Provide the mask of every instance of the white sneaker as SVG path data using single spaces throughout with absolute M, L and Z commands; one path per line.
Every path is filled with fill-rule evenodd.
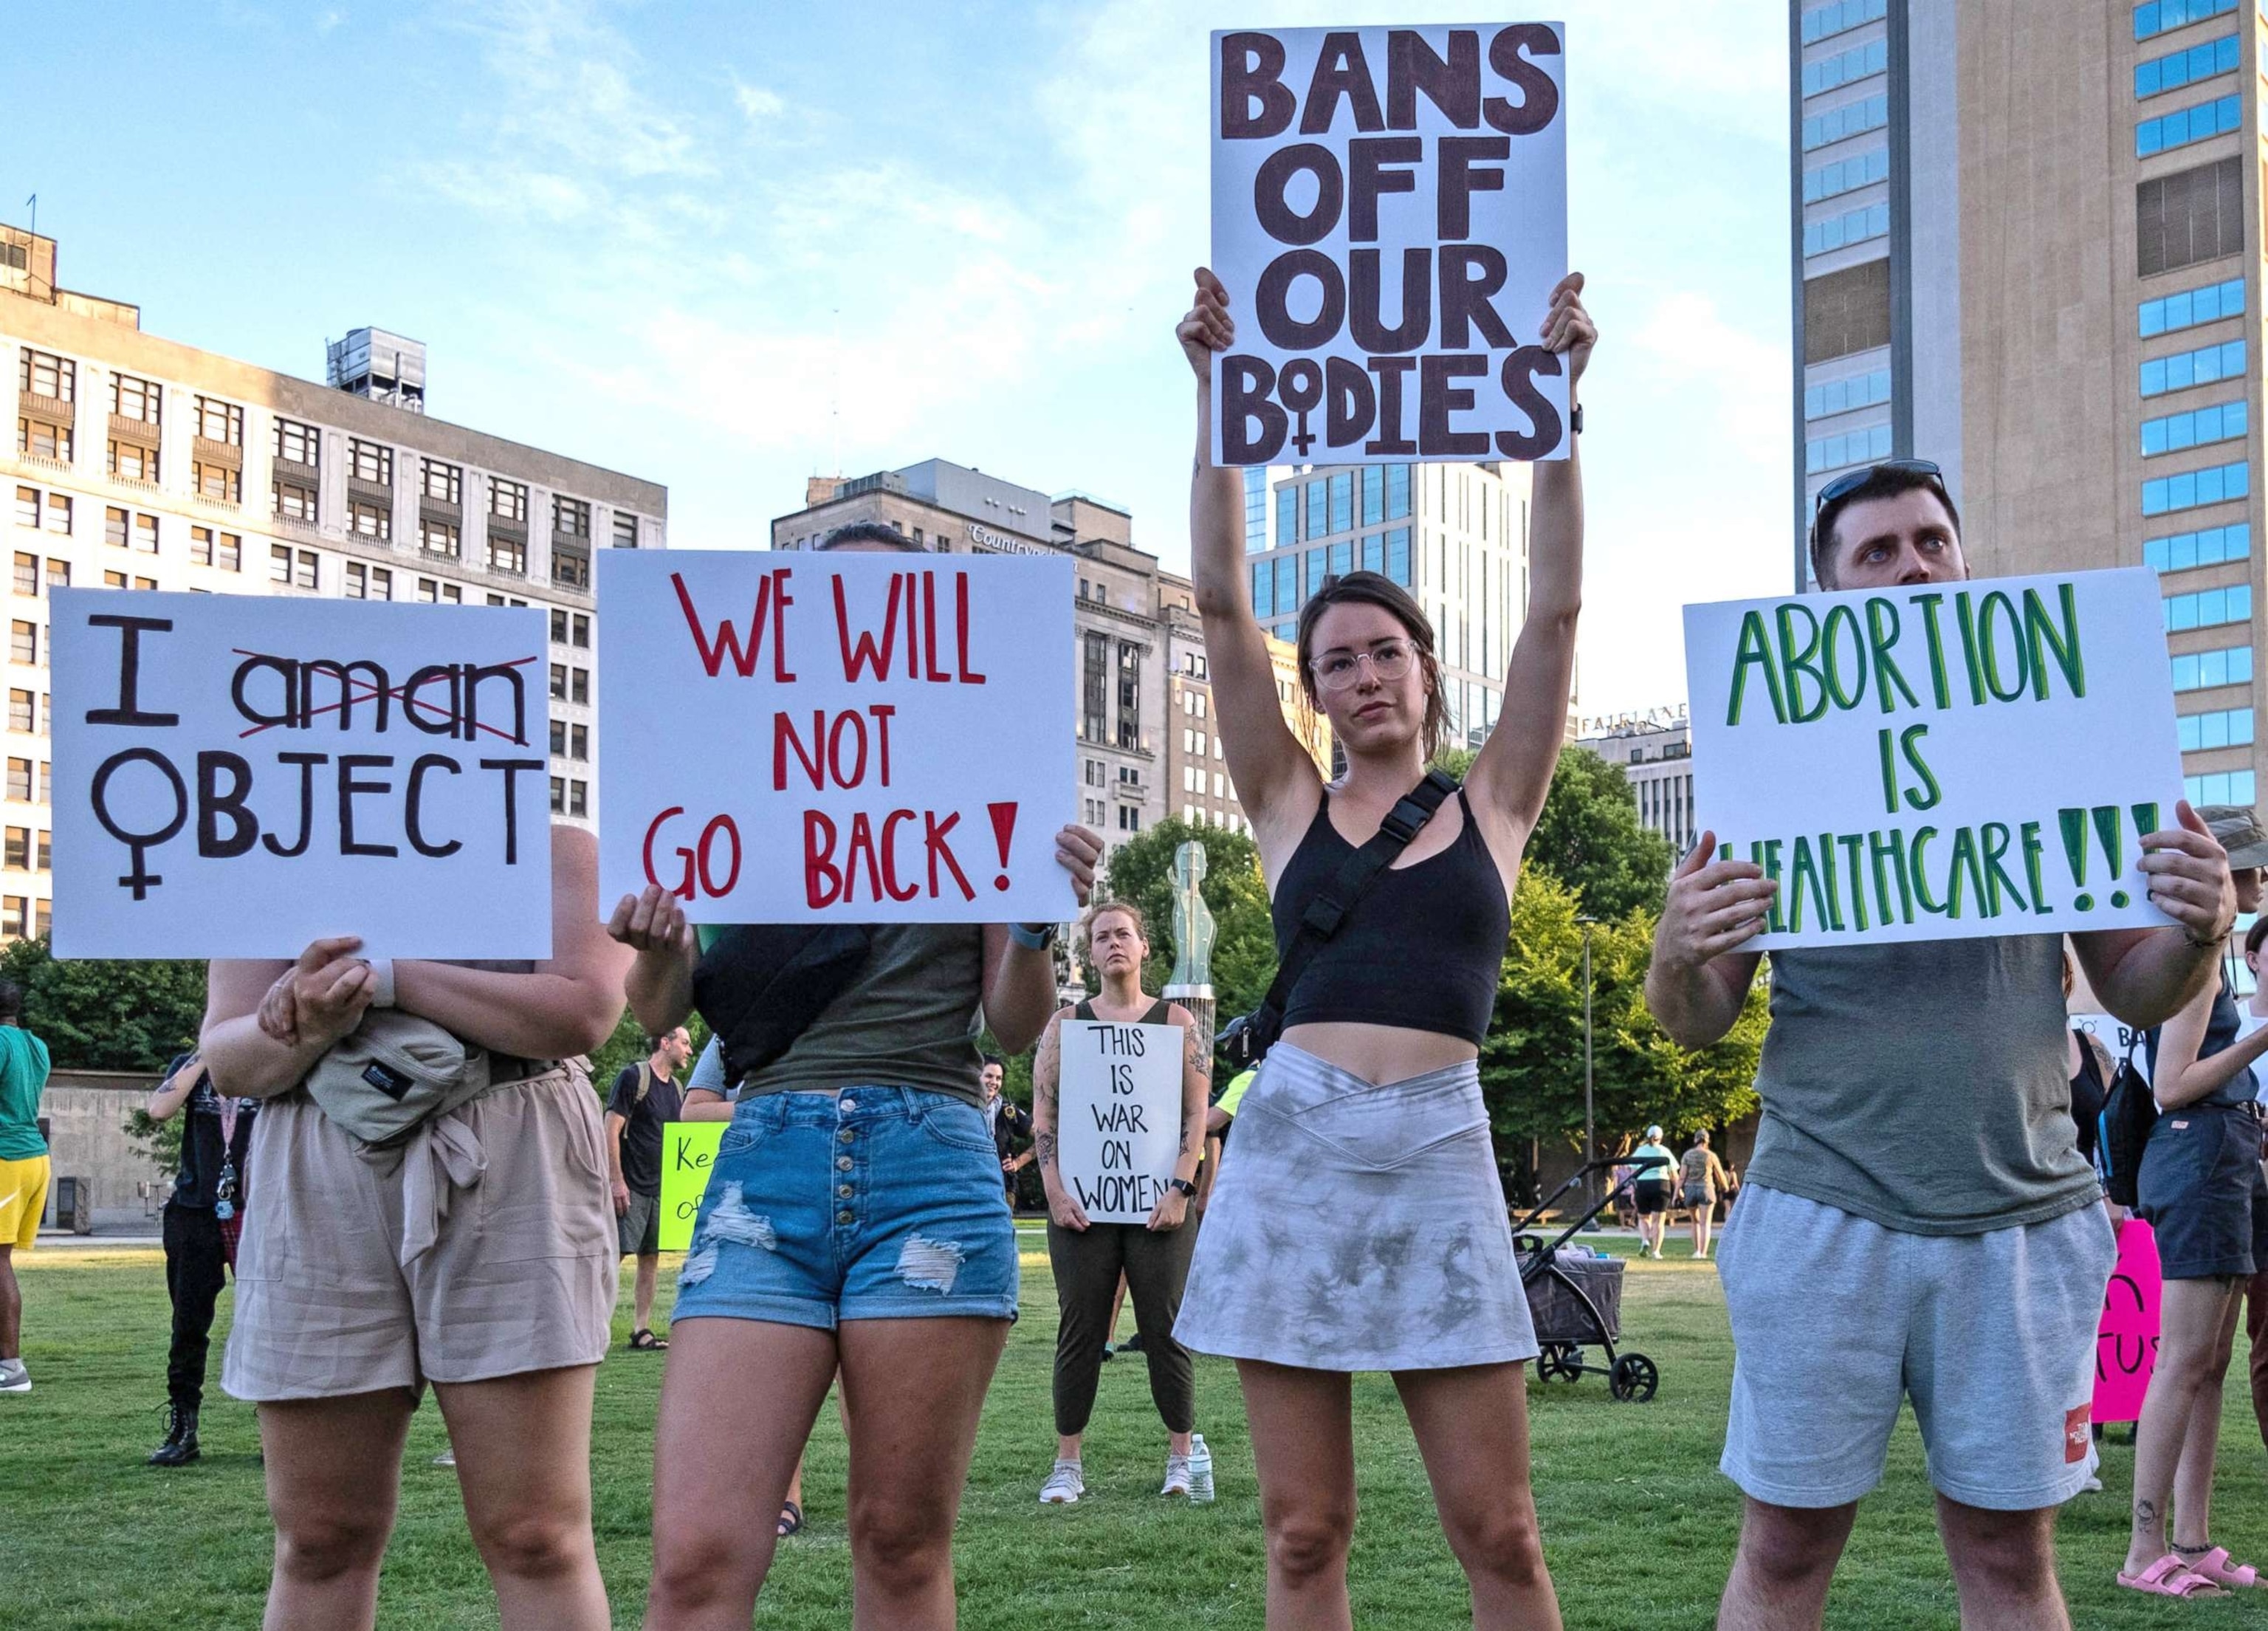
M 1189 1496 L 1193 1492 L 1194 1478 L 1191 1456 L 1169 1454 L 1167 1459 L 1164 1482 L 1160 1492 L 1161 1496 Z
M 0 1360 L 0 1393 L 25 1393 L 31 1391 L 32 1384 L 24 1360 L 18 1359 Z
M 1038 1500 L 1043 1504 L 1072 1504 L 1079 1501 L 1085 1493 L 1081 1463 L 1076 1460 L 1057 1459 L 1049 1476 L 1042 1487 Z

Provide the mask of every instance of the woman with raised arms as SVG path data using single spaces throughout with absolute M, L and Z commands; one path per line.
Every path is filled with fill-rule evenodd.
M 1476 1069 L 1509 932 L 1509 898 L 1564 738 L 1580 597 L 1582 514 L 1579 466 L 1572 457 L 1535 465 L 1528 616 L 1510 660 L 1503 713 L 1466 778 L 1307 964 L 1239 1118 L 1234 1158 L 1224 1162 L 1197 1251 L 1177 1332 L 1188 1347 L 1238 1361 L 1267 1533 L 1267 1625 L 1312 1631 L 1351 1626 L 1344 1573 L 1356 1510 L 1350 1372 L 1391 1371 L 1416 1434 L 1449 1543 L 1469 1580 L 1477 1627 L 1557 1627 L 1530 1487 L 1523 1363 L 1539 1351 L 1519 1277 Z M 1177 334 L 1198 380 L 1191 549 L 1224 753 L 1265 867 L 1280 952 L 1290 945 L 1310 903 L 1425 779 L 1447 713 L 1432 630 L 1412 595 L 1385 576 L 1364 571 L 1327 581 L 1301 610 L 1296 646 L 1303 691 L 1329 718 L 1348 770 L 1329 787 L 1284 720 L 1268 649 L 1248 594 L 1241 480 L 1210 462 L 1211 354 L 1231 346 L 1235 328 L 1223 285 L 1205 269 Z M 1541 339 L 1565 359 L 1572 398 L 1596 336 L 1572 274 L 1554 289 Z

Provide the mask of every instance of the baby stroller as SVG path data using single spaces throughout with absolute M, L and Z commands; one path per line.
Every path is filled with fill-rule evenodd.
M 1541 1347 L 1536 1369 L 1540 1379 L 1573 1381 L 1587 1374 L 1604 1374 L 1612 1397 L 1620 1402 L 1646 1402 L 1655 1397 L 1659 1381 L 1658 1367 L 1641 1353 L 1616 1351 L 1624 1262 L 1618 1258 L 1561 1255 L 1571 1238 L 1610 1206 L 1630 1182 L 1670 1163 L 1662 1156 L 1594 1161 L 1581 1166 L 1530 1212 L 1513 1221 L 1516 1260 Z M 1631 1177 L 1608 1189 L 1599 1199 L 1548 1243 L 1528 1228 L 1562 1196 L 1594 1172 L 1607 1171 L 1630 1162 Z M 1585 1363 L 1585 1347 L 1602 1348 L 1604 1363 Z

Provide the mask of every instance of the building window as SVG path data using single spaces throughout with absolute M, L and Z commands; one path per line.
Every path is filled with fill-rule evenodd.
M 1890 371 L 1886 368 L 1807 387 L 1805 393 L 1805 417 L 1807 421 L 1887 402 L 1890 400 Z
M 578 704 L 588 704 L 590 697 L 590 670 L 578 667 L 571 670 L 569 700 Z
M 1888 125 L 1888 95 L 1879 94 L 1803 120 L 1801 129 L 1801 148 L 1807 151 Z
M 214 553 L 214 536 L 212 528 L 193 525 L 189 528 L 189 558 L 193 564 L 211 565 Z
M 122 571 L 107 570 L 103 572 L 104 587 L 122 590 L 127 588 L 127 576 Z
M 1887 70 L 1887 39 L 1874 41 L 1843 52 L 1821 57 L 1801 64 L 1801 94 L 1807 99 Z
M 35 418 L 18 417 L 18 451 L 22 455 L 54 462 L 70 463 L 73 459 L 73 436 L 70 428 Z
M 490 515 L 504 520 L 526 525 L 528 514 L 529 490 L 526 484 L 497 477 L 491 477 L 489 483 Z
M 2135 7 L 2133 14 L 2134 39 L 2139 41 L 2185 26 L 2235 11 L 2237 0 L 2148 0 Z
M 37 529 L 40 523 L 42 510 L 42 496 L 39 489 L 18 485 L 15 491 L 15 524 L 21 528 Z
M 313 466 L 320 462 L 320 432 L 318 428 L 278 417 L 275 422 L 273 438 L 273 456 L 305 465 Z
M 2146 458 L 2243 437 L 2246 432 L 2249 417 L 2246 402 L 2242 398 L 2142 422 L 2140 429 L 2141 450 Z
M 2241 461 L 2144 482 L 2142 494 L 2142 513 L 2146 518 L 2250 496 L 2250 466 Z
M 2232 94 L 2139 122 L 2136 129 L 2136 153 L 2139 159 L 2235 131 L 2242 122 L 2242 98 Z
M 514 576 L 526 576 L 527 547 L 524 538 L 492 532 L 487 539 L 488 565 L 490 571 Z
M 2211 804 L 2233 804 L 2250 807 L 2257 799 L 2257 782 L 2255 771 L 2246 770 L 2184 777 L 2184 794 L 2194 806 Z
M 452 505 L 461 505 L 462 467 L 424 458 L 421 462 L 421 492 L 424 498 Z
M 1398 585 L 1408 587 L 1412 586 L 1410 528 L 1403 528 L 1391 530 L 1386 535 L 1387 575 Z
M 350 499 L 349 506 L 350 529 L 357 535 L 379 542 L 390 542 L 392 535 L 390 506 L 357 498 Z
M 201 395 L 194 398 L 193 406 L 195 434 L 209 441 L 239 448 L 243 446 L 243 409 L 239 405 Z
M 1245 539 L 1248 554 L 1266 549 L 1266 507 L 1267 491 L 1266 469 L 1251 466 L 1241 472 L 1245 508 Z
M 427 554 L 454 559 L 459 556 L 460 545 L 460 529 L 455 524 L 421 515 L 419 524 L 419 540 L 421 550 Z
M 1329 521 L 1328 483 L 1326 479 L 1319 477 L 1307 482 L 1305 488 L 1305 536 L 1311 540 L 1326 535 Z
M 131 537 L 133 549 L 137 551 L 154 554 L 158 552 L 158 519 L 154 515 L 137 513 L 134 516 Z
M 1887 146 L 1805 171 L 1802 180 L 1802 201 L 1807 204 L 1821 202 L 1866 186 L 1888 181 L 1889 156 Z
M 69 404 L 76 401 L 76 362 L 61 357 L 26 347 L 21 350 L 19 365 L 19 389 L 24 392 Z
M 589 757 L 589 730 L 587 726 L 578 723 L 571 725 L 570 731 L 571 756 L 574 760 L 588 762 Z
M 2177 721 L 2180 750 L 2186 752 L 2251 744 L 2254 740 L 2254 711 L 2248 707 L 2180 716 Z
M 1888 203 L 1881 203 L 1804 225 L 1803 252 L 1807 256 L 1815 255 L 1888 235 L 1889 217 Z
M 367 567 L 364 563 L 350 561 L 343 564 L 342 597 L 350 599 L 363 600 L 367 598 Z
M 129 522 L 129 513 L 122 508 L 105 506 L 105 542 L 113 547 L 127 548 Z
M 612 520 L 612 547 L 624 549 L 635 549 L 638 547 L 637 518 L 632 514 L 617 512 Z
M 13 588 L 17 594 L 35 598 L 40 591 L 40 557 L 18 551 L 14 558 Z
M 271 581 L 313 590 L 319 587 L 318 557 L 313 550 L 296 550 L 285 543 L 271 544 L 270 572 Z
M 581 779 L 573 779 L 569 784 L 569 816 L 575 818 L 584 818 L 587 816 L 587 783 Z
M 1350 531 L 1353 526 L 1351 475 L 1342 472 L 1330 477 L 1329 501 L 1329 527 L 1333 533 Z
M 559 719 L 552 719 L 549 724 L 549 754 L 556 757 L 565 757 L 567 749 L 566 721 Z
M 11 625 L 11 661 L 20 665 L 36 666 L 39 659 L 39 626 L 34 623 L 24 620 L 12 620 Z
M 567 696 L 567 668 L 564 664 L 555 662 L 549 665 L 549 694 L 552 698 L 564 700 Z
M 2216 40 L 2139 63 L 2134 70 L 2134 92 L 2137 100 L 2145 100 L 2221 74 L 2235 72 L 2240 62 L 2240 37 L 2233 33 Z
M 1129 805 L 1121 805 L 1117 811 L 1117 826 L 1120 830 L 1127 832 L 1138 832 L 1140 829 L 1140 812 L 1138 807 Z
M 154 382 L 114 371 L 109 377 L 109 411 L 115 417 L 153 425 L 161 424 L 163 387 Z
M 389 569 L 372 567 L 370 572 L 368 600 L 389 601 L 393 599 L 393 572 Z
M 271 492 L 274 514 L 279 519 L 311 527 L 317 524 L 317 495 L 313 491 L 293 483 L 278 481 L 272 484 Z
M 359 439 L 350 439 L 349 446 L 350 474 L 354 479 L 372 485 L 390 488 L 393 483 L 394 450 L 387 446 Z
M 1801 13 L 1800 37 L 1805 46 L 1885 17 L 1887 0 L 1832 0 L 1828 4 L 1808 8 Z
M 2173 689 L 2179 693 L 2232 684 L 2249 683 L 2253 676 L 2253 652 L 2249 644 L 2177 655 L 2172 657 Z
M 218 569 L 233 572 L 240 572 L 242 564 L 242 535 L 224 531 L 218 533 L 216 537 L 213 560 L 210 563 Z
M 47 564 L 47 582 L 49 589 L 70 587 L 71 579 L 70 562 L 50 558 Z
M 2141 302 L 2138 307 L 2139 336 L 2145 338 L 2242 314 L 2245 306 L 2243 279 L 2235 278 Z
M 565 779 L 557 776 L 550 777 L 550 808 L 553 815 L 563 815 L 565 811 Z
M 2243 376 L 2246 365 L 2246 342 L 2239 339 L 2146 361 L 2139 365 L 2139 390 L 2144 398 Z
M 2245 218 L 2240 159 L 2231 158 L 2137 184 L 2138 273 L 2145 277 L 2240 253 L 2244 247 Z
M 158 451 L 134 442 L 111 439 L 107 443 L 108 472 L 116 479 L 155 484 L 160 481 L 160 465 Z
M 2249 622 L 2251 615 L 2251 590 L 2250 585 L 2236 585 L 2225 587 L 2164 596 L 2165 629 L 2169 632 Z
M 555 548 L 552 557 L 552 580 L 561 587 L 579 589 L 587 589 L 590 582 L 590 564 L 587 557 L 574 550 Z
M 1806 474 L 1816 474 L 1845 467 L 1888 458 L 1891 453 L 1892 428 L 1886 424 L 1806 442 Z
M 196 494 L 202 498 L 233 505 L 240 502 L 241 490 L 240 470 L 232 467 L 202 461 L 192 461 L 192 485 Z
M 32 801 L 33 795 L 32 761 L 11 757 L 7 762 L 6 797 L 11 801 L 21 802 Z
M 1276 507 L 1275 543 L 1279 547 L 1298 541 L 1298 487 L 1293 483 L 1286 481 L 1277 488 Z
M 591 621 L 589 616 L 583 614 L 574 614 L 571 619 L 571 644 L 578 648 L 588 649 L 591 642 Z
M 553 504 L 553 525 L 555 532 L 572 537 L 586 539 L 590 536 L 591 506 L 587 502 L 563 497 L 555 497 Z
M 9 693 L 8 729 L 27 734 L 33 732 L 35 722 L 35 705 L 33 693 L 27 690 L 11 689 Z

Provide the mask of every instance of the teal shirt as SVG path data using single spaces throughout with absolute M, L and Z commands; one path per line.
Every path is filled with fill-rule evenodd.
M 1636 1172 L 1636 1182 L 1673 1185 L 1678 1176 L 1675 1155 L 1665 1147 L 1656 1143 L 1648 1142 L 1640 1144 L 1630 1153 L 1632 1162 L 1657 1156 L 1663 1158 L 1667 1164 Z
M 38 1131 L 37 1119 L 41 1096 L 49 1074 L 49 1051 L 40 1038 L 17 1025 L 0 1025 L 0 1160 L 23 1160 L 47 1155 L 48 1148 Z

